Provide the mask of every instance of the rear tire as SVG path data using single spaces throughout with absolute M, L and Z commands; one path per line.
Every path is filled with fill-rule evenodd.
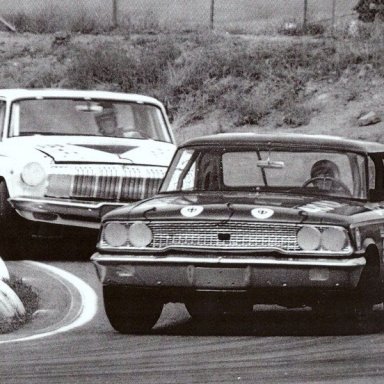
M 104 306 L 106 314 L 110 323 L 115 330 L 123 334 L 141 334 L 149 332 L 156 323 L 160 316 L 163 308 L 163 303 L 158 300 L 148 293 L 144 291 L 140 291 L 118 286 L 103 286 Z

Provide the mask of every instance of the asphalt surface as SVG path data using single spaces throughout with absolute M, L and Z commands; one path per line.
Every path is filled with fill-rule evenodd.
M 83 305 L 81 294 L 63 280 L 28 262 L 19 261 L 11 263 L 10 270 L 30 276 L 31 281 L 42 292 L 42 305 L 47 310 L 39 312 L 30 324 L 12 335 L 0 335 L 0 383 L 51 383 L 157 383 L 331 383 L 384 383 L 384 316 L 382 308 L 378 307 L 368 327 L 358 327 L 346 320 L 340 321 L 330 318 L 318 319 L 308 310 L 287 310 L 276 307 L 255 307 L 253 317 L 246 319 L 205 324 L 193 322 L 182 304 L 168 304 L 151 334 L 139 336 L 120 335 L 111 328 L 104 313 L 101 298 L 101 289 L 93 267 L 90 262 L 55 262 L 46 264 L 74 274 L 91 286 L 98 296 L 97 311 L 94 317 L 83 325 L 68 330 L 32 340 L 27 337 L 64 327 L 72 322 Z

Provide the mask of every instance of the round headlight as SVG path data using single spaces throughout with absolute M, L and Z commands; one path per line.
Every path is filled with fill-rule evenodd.
M 128 239 L 131 244 L 135 247 L 136 247 L 140 248 L 145 247 L 150 244 L 153 238 L 152 232 L 150 228 L 145 224 L 141 222 L 137 222 L 132 224 L 129 228 L 128 233 Z
M 25 184 L 29 185 L 30 186 L 36 186 L 42 183 L 45 179 L 46 178 L 46 174 L 45 170 L 41 164 L 36 162 L 33 162 L 26 164 L 22 170 L 21 174 L 21 178 Z
M 316 228 L 312 227 L 303 227 L 298 231 L 297 236 L 298 245 L 304 250 L 307 251 L 315 250 L 319 248 L 320 247 L 321 239 L 321 235 L 320 231 Z
M 122 223 L 116 223 L 118 222 L 114 223 L 109 223 L 104 226 L 102 236 L 103 240 L 109 245 L 115 247 L 126 245 L 128 241 L 128 233 L 126 225 Z
M 340 228 L 334 227 L 336 228 L 327 228 L 323 231 L 321 241 L 322 248 L 323 248 L 330 251 L 340 251 L 345 247 L 347 240 L 347 236 L 345 232 L 342 228 Z

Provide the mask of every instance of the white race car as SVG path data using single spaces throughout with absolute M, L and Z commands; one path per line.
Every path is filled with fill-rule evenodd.
M 3 251 L 6 245 L 30 236 L 40 236 L 48 226 L 50 234 L 53 223 L 55 229 L 81 227 L 97 229 L 103 214 L 121 205 L 146 198 L 156 193 L 175 150 L 174 140 L 164 106 L 156 99 L 140 95 L 98 91 L 88 91 L 53 89 L 2 89 L 0 93 L 0 238 Z

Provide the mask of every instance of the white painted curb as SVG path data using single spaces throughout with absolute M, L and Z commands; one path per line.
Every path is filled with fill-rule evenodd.
M 68 284 L 80 294 L 81 298 L 81 303 L 75 313 L 68 317 L 65 325 L 59 324 L 59 328 L 54 327 L 50 330 L 24 337 L 12 339 L 0 340 L 0 345 L 9 343 L 30 341 L 59 334 L 60 333 L 66 332 L 82 326 L 91 321 L 96 315 L 98 308 L 98 297 L 95 291 L 87 283 L 71 273 L 56 267 L 34 261 L 23 261 L 26 263 L 39 268 L 46 269 L 50 274 L 58 276 L 64 280 L 64 284 L 69 290 Z M 71 303 L 71 308 L 73 304 Z
M 15 318 L 19 318 L 25 315 L 25 308 L 23 304 L 20 299 L 11 287 L 10 287 L 4 282 L 0 280 L 0 320 L 5 320 Z
M 0 258 L 0 281 L 4 281 L 8 282 L 10 279 L 10 275 L 6 266 L 5 263 L 1 257 Z

